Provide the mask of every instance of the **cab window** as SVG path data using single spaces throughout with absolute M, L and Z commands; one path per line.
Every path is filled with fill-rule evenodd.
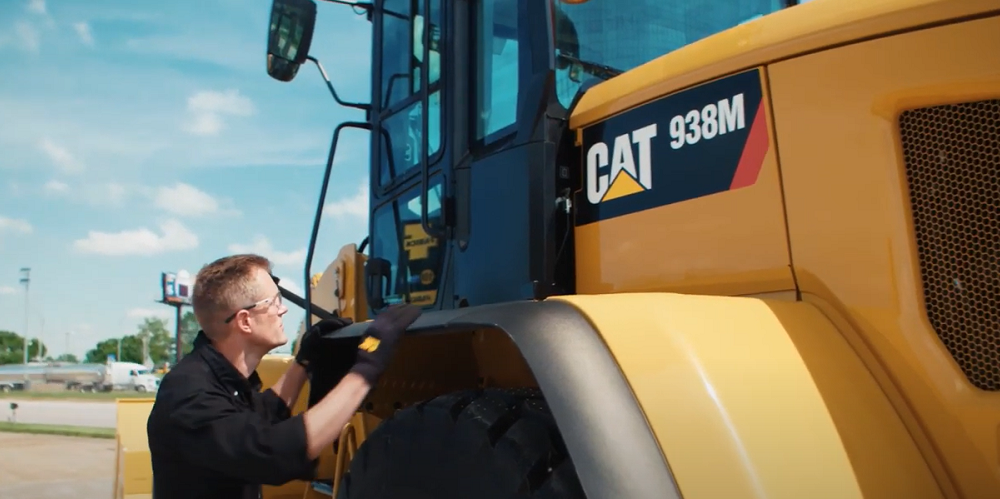
M 420 102 L 421 72 L 427 71 L 430 87 L 428 119 L 429 156 L 433 157 L 440 150 L 441 124 L 440 79 L 442 34 L 441 29 L 442 21 L 441 0 L 430 0 L 431 19 L 428 25 L 430 37 L 428 62 L 423 60 L 423 40 L 425 24 L 422 14 L 424 0 L 384 0 L 382 13 L 381 78 L 380 87 L 382 132 L 379 138 L 381 145 L 381 157 L 378 183 L 383 186 L 419 165 L 421 154 L 421 124 L 423 109 Z
M 373 215 L 372 255 L 389 261 L 391 265 L 390 281 L 383 298 L 390 304 L 408 299 L 409 303 L 421 306 L 430 306 L 436 303 L 444 249 L 439 240 L 430 236 L 422 229 L 421 218 L 422 207 L 420 193 L 421 188 L 419 184 L 398 197 L 376 209 Z M 442 194 L 441 174 L 429 178 L 428 207 L 428 217 L 430 224 L 440 226 L 442 222 L 441 201 Z
M 519 83 L 518 0 L 484 0 L 477 4 L 474 27 L 475 51 L 474 95 L 475 101 L 473 123 L 475 123 L 474 140 L 488 140 L 490 136 L 516 123 Z
M 585 81 L 592 78 L 605 81 L 618 72 L 627 71 L 667 53 L 719 32 L 787 7 L 787 0 L 730 0 L 707 3 L 685 0 L 592 0 L 579 4 L 554 2 L 557 93 L 561 104 L 569 108 L 576 93 Z

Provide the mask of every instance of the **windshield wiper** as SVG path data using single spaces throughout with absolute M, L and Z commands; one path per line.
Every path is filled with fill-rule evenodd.
M 563 53 L 559 53 L 558 57 L 562 58 L 571 63 L 581 66 L 585 72 L 603 80 L 607 80 L 623 73 L 622 70 L 609 66 L 590 61 L 583 60 Z

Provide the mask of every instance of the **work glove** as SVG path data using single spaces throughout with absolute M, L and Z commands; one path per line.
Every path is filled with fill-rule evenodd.
M 320 352 L 318 345 L 323 335 L 336 331 L 353 323 L 350 318 L 335 318 L 331 319 L 325 319 L 315 324 L 307 330 L 299 341 L 298 350 L 295 356 L 295 361 L 304 367 L 307 373 L 311 373 L 311 363 L 316 360 L 317 352 Z
M 396 345 L 399 339 L 405 331 L 422 313 L 419 307 L 408 304 L 398 304 L 389 307 L 375 318 L 368 327 L 359 344 L 356 360 L 351 372 L 358 374 L 366 380 L 373 388 L 390 361 Z

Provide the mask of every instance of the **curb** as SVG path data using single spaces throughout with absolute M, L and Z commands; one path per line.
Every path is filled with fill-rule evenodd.
M 11 433 L 36 434 L 91 438 L 114 439 L 116 430 L 112 428 L 87 427 L 20 423 L 13 423 L 4 421 L 0 421 L 0 432 Z

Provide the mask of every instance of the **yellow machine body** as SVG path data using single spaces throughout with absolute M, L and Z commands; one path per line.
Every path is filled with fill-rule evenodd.
M 1000 98 L 1000 4 L 995 0 L 814 0 L 707 37 L 589 89 L 569 121 L 581 149 L 587 129 L 650 102 L 749 70 L 759 71 L 765 148 L 756 180 L 739 188 L 575 227 L 577 295 L 553 297 L 535 305 L 573 312 L 594 332 L 625 384 L 603 377 L 590 384 L 576 383 L 589 364 L 549 373 L 552 354 L 582 355 L 581 336 L 539 322 L 533 334 L 548 341 L 548 351 L 499 321 L 479 326 L 448 326 L 439 333 L 406 336 L 379 384 L 346 432 L 357 436 L 322 458 L 321 474 L 337 484 L 345 462 L 379 421 L 399 409 L 441 394 L 472 387 L 540 387 L 548 398 L 588 494 L 622 474 L 653 482 L 666 475 L 661 496 L 690 499 L 747 498 L 986 499 L 1000 497 L 1000 393 L 973 386 L 976 361 L 987 375 L 1000 364 L 997 350 L 950 353 L 928 318 L 899 126 L 901 114 L 915 108 Z M 363 274 L 365 257 L 348 244 L 314 284 L 313 302 L 360 322 L 367 320 Z M 617 389 L 641 410 L 640 420 L 621 422 L 583 402 Z M 303 483 L 266 488 L 265 497 L 323 497 Z M 266 387 L 276 379 L 287 358 L 269 357 L 260 368 Z M 122 465 L 127 490 L 139 490 L 147 475 Z M 142 415 L 132 410 L 119 421 L 120 443 L 136 430 L 128 420 Z M 961 323 L 968 336 L 990 334 L 982 324 Z M 625 467 L 622 461 L 639 454 L 650 458 Z M 591 420 L 596 426 L 581 429 L 570 422 Z M 615 195 L 645 195 L 633 186 Z M 295 412 L 305 410 L 303 395 Z
M 755 185 L 578 227 L 576 235 L 577 289 L 580 294 L 661 291 L 715 295 L 760 295 L 809 303 L 837 326 L 815 326 L 842 337 L 878 383 L 878 387 L 917 446 L 941 491 L 926 489 L 895 497 L 923 497 L 929 493 L 955 497 L 994 497 L 1000 491 L 1000 393 L 984 391 L 970 384 L 962 367 L 984 379 L 1000 368 L 996 342 L 992 351 L 973 351 L 969 339 L 950 338 L 966 346 L 953 357 L 927 319 L 899 121 L 904 110 L 1000 98 L 1000 35 L 1000 4 L 992 0 L 932 1 L 889 0 L 865 2 L 815 1 L 773 14 L 687 46 L 597 86 L 583 96 L 570 124 L 581 131 L 614 115 L 656 99 L 749 69 L 760 68 L 768 147 Z M 953 316 L 948 327 L 986 338 L 997 325 Z M 882 400 L 845 406 L 829 399 L 829 411 L 845 411 L 844 418 L 866 419 Z M 887 461 L 856 455 L 858 470 Z M 969 258 L 958 263 L 976 273 L 977 262 Z M 658 350 L 644 345 L 629 354 L 635 355 Z M 604 335 L 610 344 L 635 341 Z M 890 449 L 900 457 L 907 452 L 894 444 Z M 958 240 L 956 245 L 974 245 L 974 240 Z M 630 362 L 631 355 L 616 356 L 622 363 Z

